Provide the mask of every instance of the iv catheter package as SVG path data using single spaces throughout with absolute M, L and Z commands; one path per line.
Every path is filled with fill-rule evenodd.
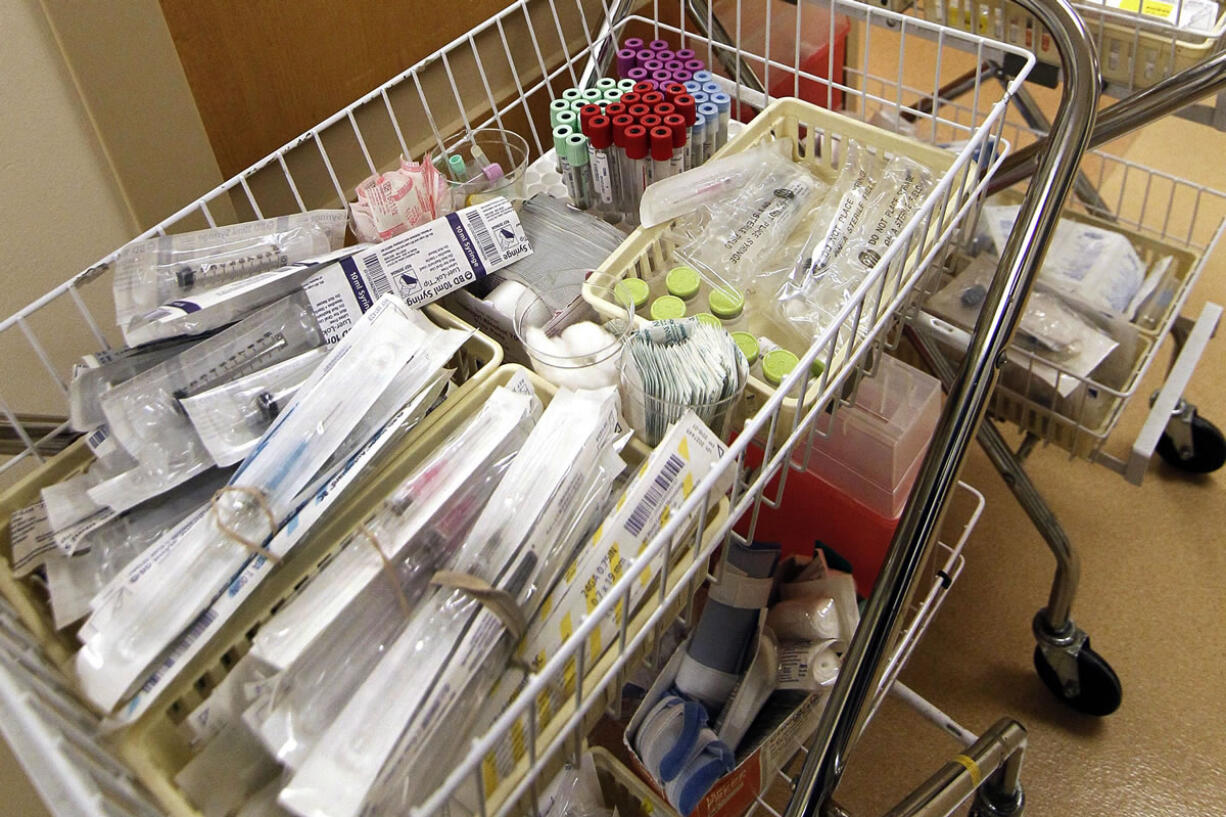
M 296 290 L 314 273 L 363 249 L 368 245 L 356 245 L 289 264 L 273 270 L 262 272 L 211 288 L 185 294 L 162 304 L 152 311 L 133 318 L 123 333 L 127 343 L 136 345 L 184 335 L 198 335 L 223 327 Z
M 646 547 L 672 515 L 678 511 L 697 485 L 709 476 L 728 449 L 694 412 L 687 411 L 675 422 L 621 494 L 612 512 L 581 548 L 566 572 L 566 579 L 557 583 L 550 591 L 539 616 L 532 621 L 517 650 L 532 672 L 539 672 L 544 666 L 587 620 L 621 577 L 638 566 Z M 656 586 L 664 557 L 658 553 L 649 559 L 640 579 L 631 583 L 625 611 L 619 606 L 594 623 L 594 628 L 586 637 L 585 666 L 592 667 L 617 640 L 622 616 L 633 617 Z M 482 735 L 518 696 L 526 673 L 514 665 L 506 667 L 505 673 L 485 703 L 473 732 Z M 574 692 L 563 684 L 553 684 L 537 696 L 539 707 L 529 707 L 528 716 L 545 718 L 544 712 L 556 712 Z M 509 776 L 519 758 L 510 744 L 503 744 L 486 759 L 484 768 Z M 711 496 L 722 496 L 731 487 L 732 469 L 728 469 L 711 490 Z M 673 550 L 673 564 L 681 561 L 681 552 Z M 680 545 L 689 546 L 693 537 L 685 536 Z M 537 723 L 538 735 L 547 722 Z M 566 674 L 573 680 L 574 664 Z M 531 728 L 525 723 L 520 724 L 526 734 Z M 469 792 L 463 788 L 458 794 L 462 798 Z
M 382 508 L 345 542 L 341 551 L 290 603 L 261 628 L 245 661 L 255 662 L 266 693 L 247 711 L 246 720 L 275 758 L 290 769 L 299 767 L 319 738 L 406 623 L 409 614 L 427 591 L 429 578 L 452 559 L 529 434 L 541 410 L 536 397 L 499 388 L 470 422 L 455 432 L 384 501 Z
M 834 324 L 842 324 L 841 314 L 902 232 L 935 186 L 931 171 L 906 156 L 896 155 L 887 161 L 852 140 L 838 179 L 810 222 L 814 227 L 791 271 L 776 294 L 782 319 L 797 329 L 806 345 Z M 889 264 L 884 282 L 875 282 L 865 294 L 858 331 L 865 334 L 876 320 L 879 297 L 889 299 L 895 296 L 904 282 L 889 278 L 902 270 L 902 261 Z M 841 332 L 841 343 L 850 339 Z
M 278 799 L 293 814 L 345 817 L 367 810 L 404 814 L 447 776 L 483 701 L 509 657 L 512 644 L 578 546 L 605 514 L 613 481 L 623 466 L 617 451 L 616 389 L 561 391 L 551 401 L 452 561 L 449 571 L 414 609 L 398 635 L 302 763 Z
M 169 301 L 275 269 L 338 249 L 343 245 L 347 220 L 345 210 L 318 210 L 270 219 L 159 237 L 133 243 L 123 248 L 116 257 L 113 287 L 117 325 L 126 332 L 131 322 Z
M 294 398 L 208 507 L 172 529 L 114 579 L 78 635 L 84 643 L 75 663 L 83 692 L 100 708 L 109 711 L 135 688 L 147 670 L 216 598 L 232 577 L 255 556 L 276 562 L 281 556 L 264 546 L 328 476 L 327 469 L 340 467 L 401 409 L 438 377 L 440 371 L 467 336 L 464 332 L 440 329 L 393 297 L 382 298 L 333 349 L 304 382 Z M 269 307 L 303 308 L 291 298 Z

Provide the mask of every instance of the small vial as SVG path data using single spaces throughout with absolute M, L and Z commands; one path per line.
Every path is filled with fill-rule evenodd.
M 687 93 L 693 95 L 691 94 L 701 93 L 702 88 L 702 84 L 695 80 L 690 80 L 683 83 Z
M 745 323 L 744 307 L 745 303 L 743 295 L 737 290 L 720 287 L 711 289 L 707 297 L 709 311 L 720 319 L 724 328 L 730 331 L 742 329 Z
M 673 141 L 672 169 L 669 175 L 675 175 L 685 170 L 685 157 L 687 150 L 687 131 L 684 117 L 677 112 L 664 117 L 664 125 L 672 129 Z
M 603 92 L 605 92 L 611 89 L 616 89 L 618 84 L 617 80 L 611 77 L 605 77 L 598 80 L 595 87 Z
M 735 331 L 730 334 L 733 340 L 744 355 L 750 368 L 757 363 L 760 353 L 758 340 L 751 333 L 744 331 Z
M 731 97 L 724 93 L 717 93 L 710 96 L 710 102 L 716 105 L 718 113 L 718 122 L 716 136 L 716 149 L 722 148 L 727 141 L 730 119 Z
M 764 353 L 761 358 L 761 367 L 763 379 L 771 385 L 778 387 L 782 382 L 796 367 L 799 363 L 797 356 L 791 352 L 780 348 L 775 348 Z M 766 349 L 759 338 L 759 347 Z
M 710 95 L 722 92 L 722 87 L 716 82 L 712 81 L 702 82 L 702 92 Z
M 701 323 L 716 329 L 721 329 L 722 326 L 718 318 L 710 313 L 706 312 L 702 312 L 694 315 L 695 318 Z
M 567 156 L 570 167 L 566 177 L 568 192 L 574 205 L 579 209 L 586 210 L 592 208 L 592 180 L 589 162 L 588 137 L 578 133 L 567 136 Z
M 652 164 L 651 182 L 655 183 L 672 175 L 673 139 L 672 129 L 662 124 L 651 129 L 649 133 Z
M 617 86 L 618 89 L 625 93 L 633 91 L 635 80 L 627 78 L 625 78 L 618 81 Z
M 603 115 L 592 118 L 589 122 L 588 145 L 590 170 L 593 182 L 593 204 L 596 209 L 604 213 L 612 214 L 617 211 L 617 181 L 611 156 L 613 143 L 612 124 L 608 117 Z
M 564 100 L 571 101 L 582 99 L 583 92 L 577 88 L 569 88 L 563 91 L 562 97 Z
M 551 128 L 555 127 L 559 124 L 556 120 L 557 114 L 561 112 L 570 110 L 569 101 L 564 99 L 554 99 L 550 104 L 550 116 Z
M 688 266 L 682 265 L 673 268 L 666 275 L 665 283 L 668 293 L 685 301 L 691 300 L 698 292 L 701 286 L 701 278 L 696 270 Z
M 636 313 L 646 306 L 650 295 L 650 290 L 648 284 L 640 278 L 626 278 L 615 285 L 614 294 L 619 303 L 631 304 Z
M 700 70 L 694 73 L 694 80 L 700 83 L 700 84 L 712 81 L 714 80 L 714 76 L 709 70 Z
M 575 132 L 569 125 L 558 125 L 552 132 L 556 159 L 556 170 L 565 180 L 569 167 L 569 162 L 567 156 L 566 139 Z
M 448 157 L 447 163 L 449 173 L 455 181 L 462 182 L 468 180 L 468 172 L 463 158 L 457 154 L 453 154 Z
M 637 124 L 627 127 L 625 131 L 627 168 L 626 179 L 626 191 L 628 197 L 626 215 L 628 221 L 636 226 L 639 222 L 639 210 L 642 194 L 646 186 L 646 161 L 648 154 L 648 133 L 642 126 Z
M 717 106 L 712 101 L 698 105 L 698 111 L 703 117 L 706 124 L 704 154 L 707 159 L 717 151 L 717 144 L 719 113 Z
M 693 125 L 691 129 L 690 162 L 690 167 L 697 167 L 703 164 L 709 157 L 706 153 L 706 124 L 705 119 L 700 113 L 696 113 Z
M 652 302 L 650 309 L 650 316 L 652 320 L 680 319 L 685 317 L 686 311 L 686 305 L 680 298 L 670 295 L 664 295 Z

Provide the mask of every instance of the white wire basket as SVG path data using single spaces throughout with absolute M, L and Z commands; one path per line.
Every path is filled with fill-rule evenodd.
M 973 216 L 1001 155 L 987 146 L 1001 145 L 1008 103 L 1034 62 L 1025 50 L 848 0 L 834 0 L 833 11 L 861 20 L 842 81 L 830 81 L 802 65 L 799 46 L 774 54 L 769 36 L 761 55 L 742 45 L 739 3 L 729 43 L 700 33 L 712 27 L 686 15 L 687 2 L 653 2 L 651 16 L 629 16 L 608 26 L 598 0 L 520 0 L 192 203 L 138 238 L 214 226 L 342 203 L 362 179 L 479 127 L 496 126 L 524 133 L 535 157 L 550 145 L 542 129 L 550 100 L 579 81 L 591 56 L 608 51 L 621 36 L 664 38 L 704 54 L 735 93 L 735 113 L 747 116 L 773 100 L 750 86 L 749 70 L 766 79 L 781 72 L 817 104 L 841 94 L 847 116 L 865 123 L 886 113 L 914 118 L 919 142 L 951 147 L 952 160 L 936 188 L 833 326 L 804 353 L 801 364 L 760 406 L 726 454 L 587 619 L 593 623 L 610 614 L 650 569 L 663 577 L 635 635 L 623 625 L 614 657 L 598 678 L 585 673 L 588 627 L 580 626 L 486 734 L 479 737 L 451 775 L 412 813 L 425 817 L 455 806 L 460 793 L 482 817 L 502 817 L 533 798 L 542 772 L 580 741 L 588 719 L 620 685 L 635 650 L 683 611 L 699 583 L 719 578 L 708 570 L 708 558 L 732 536 L 733 522 L 749 513 L 751 540 L 760 503 L 778 503 L 792 451 L 812 434 L 818 414 L 840 399 L 889 340 L 904 311 L 913 306 L 917 281 Z M 19 448 L 0 468 L 3 480 L 19 480 L 61 444 L 66 431 L 66 388 L 72 365 L 82 355 L 118 342 L 109 317 L 111 254 L 0 323 L 0 342 L 4 371 L 0 409 Z M 572 671 L 573 706 L 546 741 L 531 726 L 522 737 L 527 764 L 512 778 L 487 787 L 483 761 L 492 748 L 511 739 L 513 727 L 533 706 L 536 694 Z M 1007 56 L 1020 61 L 1019 77 L 1007 84 L 975 84 L 970 103 L 952 117 L 917 102 L 942 87 L 951 65 Z M 810 379 L 810 363 L 830 354 L 840 331 L 857 339 L 837 365 Z M 746 470 L 744 454 L 753 438 L 763 444 L 763 466 Z M 732 509 L 714 531 L 702 524 L 726 500 Z M 735 471 L 731 498 L 717 496 L 712 487 Z M 764 489 L 778 475 L 776 500 L 763 498 Z M 888 67 L 869 56 L 889 47 Z M 805 409 L 782 414 L 786 400 Z M 826 76 L 834 76 L 832 50 Z M 970 523 L 954 541 L 964 542 Z

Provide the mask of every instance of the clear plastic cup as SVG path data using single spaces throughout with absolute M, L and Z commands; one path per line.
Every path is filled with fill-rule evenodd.
M 681 417 L 686 410 L 691 410 L 724 442 L 730 441 L 733 430 L 736 408 L 741 400 L 748 377 L 743 378 L 737 389 L 730 396 L 715 402 L 694 404 L 672 401 L 649 393 L 635 384 L 631 378 L 622 375 L 619 366 L 619 388 L 621 392 L 624 417 L 639 437 L 648 445 L 655 446 L 662 440 L 669 426 Z
M 500 196 L 516 201 L 525 198 L 525 176 L 529 161 L 529 150 L 527 142 L 515 132 L 496 128 L 481 128 L 468 133 L 460 134 L 447 141 L 441 150 L 436 150 L 432 158 L 436 168 L 443 174 L 451 194 L 453 208 L 458 209 L 476 204 L 487 199 Z
M 634 331 L 634 305 L 632 300 L 614 291 L 617 279 L 587 270 L 570 270 L 557 273 L 557 280 L 575 281 L 543 291 L 524 293 L 517 302 L 513 323 L 515 332 L 536 372 L 555 385 L 572 388 L 597 388 L 617 385 L 619 364 L 624 343 Z M 595 311 L 584 298 L 585 288 L 616 308 L 603 315 Z

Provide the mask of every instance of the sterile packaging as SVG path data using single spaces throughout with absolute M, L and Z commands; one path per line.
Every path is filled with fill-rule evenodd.
M 344 210 L 317 210 L 282 217 L 154 238 L 130 244 L 120 251 L 114 263 L 113 288 L 117 325 L 125 331 L 133 319 L 145 315 L 163 303 L 341 248 L 344 241 L 346 214 Z
M 401 155 L 398 167 L 390 171 L 370 176 L 355 188 L 356 201 L 349 204 L 353 233 L 362 241 L 372 243 L 388 239 L 442 216 L 451 211 L 451 196 L 444 178 L 429 160 L 420 163 L 410 162 Z
M 246 457 L 313 371 L 328 354 L 322 346 L 217 387 L 181 400 L 181 405 L 216 465 L 225 466 L 235 464 Z
M 426 590 L 429 578 L 451 560 L 531 430 L 540 406 L 533 396 L 498 388 L 472 420 L 451 436 L 384 501 L 383 506 L 304 589 L 261 629 L 246 660 L 258 663 L 268 680 L 263 698 L 247 714 L 247 722 L 278 760 L 291 768 L 298 767 L 326 728 L 391 643 Z
M 384 466 L 384 456 L 415 426 L 434 403 L 447 378 L 441 376 L 433 378 L 411 402 L 403 407 L 384 427 L 359 450 L 346 458 L 329 473 L 301 492 L 294 502 L 299 506 L 266 546 L 267 556 L 261 555 L 249 560 L 205 611 L 200 614 L 184 632 L 112 722 L 122 726 L 139 718 L 168 687 L 196 654 L 207 646 L 212 638 L 265 579 L 276 564 L 273 560 L 283 558 L 305 539 L 336 503 L 344 500 L 349 489 L 359 484 L 359 480 Z
M 107 355 L 101 359 L 96 355 L 87 356 L 85 363 L 74 366 L 74 376 L 69 385 L 69 414 L 70 426 L 76 431 L 89 432 L 106 422 L 101 406 L 101 397 L 106 391 L 177 354 L 190 344 L 184 342 L 174 342 L 141 349 L 122 350 L 123 354 Z
M 133 469 L 90 489 L 90 496 L 98 503 L 121 511 L 158 494 L 215 464 L 180 404 L 181 400 L 323 345 L 324 339 L 305 296 L 300 292 L 268 306 L 235 325 L 192 346 L 104 393 L 100 401 L 112 436 L 139 464 Z
M 531 615 L 583 536 L 604 512 L 608 494 L 621 460 L 616 454 L 616 394 L 614 388 L 587 392 L 560 391 L 545 411 L 454 560 L 451 574 L 466 577 L 465 585 L 493 588 L 477 597 L 446 583 L 416 608 L 402 632 L 319 741 L 280 796 L 281 804 L 297 814 L 355 815 L 365 806 L 400 813 L 419 801 L 445 775 L 479 711 L 480 704 L 508 658 L 511 642 L 506 633 Z
M 83 691 L 102 709 L 111 709 L 163 650 L 207 606 L 228 578 L 256 553 L 268 556 L 263 546 L 296 507 L 298 495 L 333 456 L 389 387 L 401 386 L 406 400 L 433 378 L 466 337 L 465 333 L 438 329 L 392 296 L 381 299 L 333 350 L 302 387 L 288 409 L 279 416 L 254 452 L 246 459 L 204 516 L 175 528 L 141 557 L 123 593 L 95 611 L 82 633 L 86 643 L 77 656 L 77 671 Z M 406 367 L 412 371 L 409 380 L 399 377 Z
M 125 341 L 133 346 L 163 339 L 187 335 L 197 335 L 221 328 L 295 291 L 314 273 L 343 258 L 365 249 L 365 244 L 338 250 L 208 289 L 182 296 L 161 304 L 154 310 L 136 317 L 124 329 Z

